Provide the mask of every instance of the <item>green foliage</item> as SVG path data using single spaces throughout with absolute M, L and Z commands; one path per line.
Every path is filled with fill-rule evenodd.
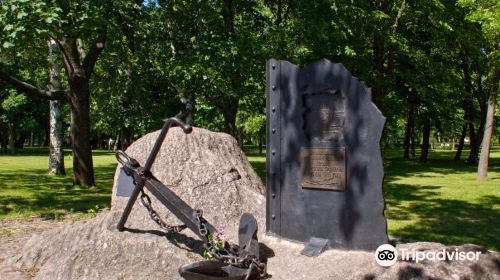
M 244 132 L 251 135 L 255 135 L 261 133 L 265 127 L 266 118 L 265 115 L 261 114 L 252 117 L 246 120 L 243 124 L 243 128 Z
M 467 8 L 468 12 L 466 19 L 480 24 L 482 32 L 489 43 L 484 50 L 488 55 L 490 67 L 490 74 L 493 75 L 494 71 L 500 67 L 500 2 L 493 0 L 458 0 L 459 4 Z
M 161 125 L 161 119 L 176 114 L 181 108 L 179 97 L 188 97 L 196 102 L 195 124 L 212 130 L 232 132 L 244 143 L 255 144 L 265 125 L 264 65 L 267 58 L 285 59 L 303 66 L 322 58 L 342 63 L 357 77 L 371 87 L 374 101 L 387 118 L 383 146 L 398 146 L 404 135 L 410 93 L 415 96 L 415 138 L 419 139 L 423 118 L 431 114 L 434 132 L 444 137 L 456 137 L 460 134 L 464 117 L 463 103 L 466 95 L 463 65 L 471 72 L 473 99 L 473 120 L 478 128 L 485 94 L 490 86 L 487 77 L 498 59 L 498 2 L 489 0 L 465 0 L 383 1 L 376 5 L 373 1 L 278 1 L 256 0 L 234 1 L 123 1 L 119 0 L 77 1 L 8 0 L 2 2 L 0 28 L 0 63 L 12 73 L 41 86 L 48 83 L 47 48 L 45 42 L 49 36 L 77 38 L 82 42 L 80 50 L 85 53 L 98 32 L 106 28 L 108 35 L 105 49 L 96 66 L 91 84 L 91 121 L 94 137 L 115 137 L 125 133 L 133 140 Z M 0 100 L 9 95 L 3 89 Z M 63 78 L 63 86 L 67 88 L 67 81 Z M 234 124 L 236 131 L 229 131 Z
M 498 43 L 500 40 L 500 2 L 493 0 L 458 0 L 459 4 L 468 8 L 469 12 L 467 19 L 480 23 L 483 31 L 489 40 L 494 43 Z
M 0 93 L 0 100 L 1 104 L 0 109 L 0 122 L 8 123 L 13 125 L 18 134 L 27 134 L 34 131 L 39 132 L 45 125 L 44 120 L 47 116 L 48 107 L 46 103 L 37 98 L 31 99 L 23 94 L 19 94 L 16 90 L 9 89 L 3 92 L 4 94 Z
M 5 98 L 1 104 L 4 113 L 2 117 L 3 117 L 3 121 L 6 122 L 12 123 L 13 122 L 19 117 L 18 114 L 22 112 L 22 107 L 26 105 L 27 103 L 27 98 L 26 96 L 22 94 L 18 94 L 13 90 L 9 90 L 8 93 L 7 97 Z
M 209 242 L 213 245 L 213 249 L 216 251 L 220 251 L 224 250 L 224 245 L 223 241 L 219 239 L 214 237 L 211 233 L 208 237 L 208 242 Z M 207 260 L 211 260 L 215 259 L 215 257 L 209 249 L 205 247 L 203 253 L 202 252 L 202 257 Z

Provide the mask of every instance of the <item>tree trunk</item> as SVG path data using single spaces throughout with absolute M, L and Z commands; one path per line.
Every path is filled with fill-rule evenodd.
M 65 175 L 63 145 L 63 130 L 62 126 L 63 118 L 61 111 L 62 101 L 58 100 L 51 100 L 49 106 L 50 106 L 49 133 L 49 174 L 60 175 Z M 57 62 L 57 56 L 58 48 L 57 43 L 53 40 L 49 40 L 48 44 L 49 46 L 50 79 L 50 89 L 56 91 L 61 89 L 60 80 L 60 66 Z
M 414 129 L 411 136 L 411 146 L 410 144 L 411 150 L 411 157 L 414 158 L 416 157 L 416 143 Z
M 413 118 L 411 114 L 411 109 L 408 109 L 408 112 L 406 116 L 406 117 L 405 138 L 403 144 L 404 149 L 403 158 L 406 159 L 410 159 L 410 149 L 411 137 L 413 130 Z
M 476 164 L 478 161 L 479 145 L 477 136 L 474 128 L 474 124 L 471 122 L 469 125 L 469 129 L 470 147 L 470 151 L 469 156 L 467 162 L 472 164 Z
M 15 145 L 16 149 L 23 149 L 24 147 L 25 142 L 27 137 L 26 136 L 25 134 L 21 133 L 20 135 L 16 135 L 17 139 L 16 138 Z
M 72 91 L 77 90 L 77 92 L 72 92 L 70 97 L 71 115 L 71 134 L 73 157 L 73 185 L 91 186 L 95 185 L 92 155 L 90 141 L 90 121 L 89 116 L 90 110 L 88 80 L 86 81 L 73 82 Z
M 56 175 L 64 175 L 65 173 L 64 161 L 63 144 L 63 131 L 62 126 L 61 101 L 50 101 L 50 134 L 49 161 L 49 173 Z
M 236 126 L 237 105 L 232 106 L 232 101 L 230 104 L 226 104 L 226 105 L 222 110 L 224 119 L 225 131 L 227 133 L 231 135 L 236 138 L 238 137 L 238 132 Z
M 228 133 L 234 137 L 239 141 L 238 136 L 238 131 L 236 127 L 236 117 L 238 109 L 239 102 L 238 98 L 234 97 L 229 94 L 225 92 L 221 92 L 224 100 L 220 106 L 224 118 L 225 132 Z M 234 0 L 223 0 L 222 13 L 224 28 L 224 35 L 228 41 L 232 40 L 235 32 L 235 28 L 234 23 L 235 13 Z M 233 69 L 234 74 L 230 75 L 230 83 L 233 91 L 237 91 L 241 84 L 241 77 L 239 69 Z
M 0 140 L 1 148 L 2 153 L 7 153 L 8 145 L 8 128 L 6 124 L 4 124 L 0 123 L 0 129 L 2 129 L 2 134 L 0 134 Z
M 385 62 L 384 55 L 385 51 L 382 37 L 377 31 L 373 36 L 372 52 L 373 54 L 372 59 L 374 78 L 372 90 L 372 97 L 373 101 L 378 108 L 384 113 L 383 98 L 383 85 L 382 87 L 383 80 L 384 60 Z
M 259 148 L 259 154 L 262 154 L 263 152 L 263 143 L 264 131 L 262 128 L 259 132 L 258 136 L 259 138 L 258 142 Z
M 486 122 L 482 144 L 480 158 L 478 166 L 478 171 L 477 178 L 481 180 L 487 178 L 487 173 L 489 161 L 490 146 L 491 138 L 493 133 L 494 121 L 495 110 L 496 100 L 496 96 L 498 92 L 498 86 L 500 79 L 500 72 L 498 69 L 493 77 L 492 84 L 490 94 L 488 101 L 488 106 L 487 113 Z
M 462 61 L 461 66 L 463 72 L 465 92 L 464 105 L 465 120 L 468 125 L 468 129 L 470 141 L 470 151 L 469 156 L 467 161 L 470 163 L 477 163 L 479 145 L 474 126 L 474 119 L 473 96 L 473 87 L 472 80 L 471 71 L 469 63 L 469 58 L 466 50 L 462 48 L 461 53 L 461 57 Z
M 488 96 L 483 89 L 483 80 L 484 76 L 480 69 L 479 62 L 476 58 L 475 63 L 477 71 L 476 78 L 476 98 L 478 102 L 480 111 L 480 122 L 479 127 L 477 133 L 477 137 L 478 149 L 480 144 L 481 145 L 484 134 L 484 132 L 486 121 L 488 101 Z
M 121 150 L 126 150 L 131 143 L 131 129 L 127 126 L 123 126 L 120 134 L 120 138 Z
M 14 125 L 11 123 L 9 123 L 8 126 L 8 134 L 9 134 L 8 138 L 8 142 L 9 150 L 11 154 L 15 154 L 16 151 L 15 146 L 15 132 Z
M 462 129 L 461 136 L 460 136 L 458 145 L 454 160 L 457 161 L 461 160 L 461 156 L 463 149 L 467 132 L 467 123 L 464 123 Z
M 231 36 L 234 32 L 234 19 L 235 13 L 234 9 L 233 0 L 224 0 L 223 2 L 222 13 L 224 24 L 224 30 L 226 37 Z
M 73 153 L 73 184 L 78 185 L 86 185 L 90 186 L 95 184 L 92 159 L 92 154 L 90 142 L 90 103 L 89 80 L 94 70 L 96 62 L 103 50 L 107 35 L 107 31 L 105 27 L 89 48 L 88 52 L 81 60 L 77 47 L 77 43 L 74 37 L 55 39 L 63 58 L 70 90 L 60 91 L 42 90 L 33 85 L 20 80 L 4 72 L 0 69 L 0 79 L 7 82 L 25 92 L 51 100 L 65 100 L 70 103 L 71 111 L 71 142 Z
M 422 143 L 420 161 L 423 162 L 427 162 L 428 158 L 429 146 L 430 135 L 431 125 L 431 120 L 429 115 L 426 115 L 425 117 L 423 131 L 423 139 Z
M 113 151 L 115 152 L 120 149 L 119 140 L 120 142 L 120 133 L 118 133 L 115 139 L 114 145 L 113 147 Z
M 28 146 L 32 147 L 33 145 L 33 140 L 34 134 L 32 129 L 30 132 L 29 143 L 28 141 Z
M 414 114 L 415 106 L 413 103 L 409 103 L 408 106 L 406 122 L 405 130 L 404 147 L 404 159 L 410 159 L 410 145 L 414 128 Z
M 103 149 L 103 142 L 102 135 L 101 133 L 97 133 L 97 143 L 96 148 L 99 149 Z
M 6 128 L 4 123 L 0 120 L 0 152 L 5 153 L 7 149 L 8 137 L 8 128 Z
M 44 139 L 45 132 L 43 133 L 38 133 L 37 144 L 38 147 L 43 147 Z
M 49 147 L 50 143 L 50 122 L 47 122 L 45 126 L 44 132 L 44 136 L 43 147 Z

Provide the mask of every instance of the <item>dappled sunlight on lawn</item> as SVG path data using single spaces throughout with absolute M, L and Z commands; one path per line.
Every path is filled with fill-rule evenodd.
M 60 176 L 48 175 L 48 157 L 45 151 L 22 153 L 15 155 L 0 155 L 0 218 L 4 216 L 55 216 L 70 213 L 83 213 L 109 207 L 115 166 L 113 153 L 101 151 L 94 151 L 94 168 L 96 180 L 96 186 L 90 187 L 72 186 L 72 165 L 70 151 L 65 151 L 66 176 Z
M 384 182 L 384 190 L 386 197 L 386 215 L 388 219 L 389 233 L 395 237 L 410 241 L 434 241 L 450 244 L 474 243 L 498 250 L 500 247 L 498 219 L 500 215 L 500 181 L 498 177 L 500 173 L 500 155 L 497 151 L 493 153 L 489 170 L 489 179 L 480 182 L 476 178 L 476 170 L 477 166 L 451 160 L 453 153 L 449 151 L 433 151 L 430 156 L 432 160 L 427 163 L 420 163 L 416 161 L 406 161 L 398 157 L 384 158 L 386 176 Z

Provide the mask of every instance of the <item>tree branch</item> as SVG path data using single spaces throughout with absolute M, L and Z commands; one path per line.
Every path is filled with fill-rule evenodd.
M 39 96 L 46 99 L 51 100 L 67 100 L 67 91 L 56 91 L 42 90 L 30 84 L 17 79 L 10 75 L 4 72 L 0 68 L 0 79 L 10 84 L 20 90 L 29 94 Z
M 102 52 L 104 48 L 104 44 L 106 40 L 107 36 L 107 31 L 103 31 L 98 37 L 93 44 L 88 53 L 85 57 L 83 63 L 83 67 L 87 75 L 87 77 L 90 77 L 94 68 L 96 62 L 99 56 Z
M 399 26 L 401 17 L 402 17 L 404 11 L 406 6 L 406 0 L 403 0 L 399 9 L 393 25 L 392 26 L 391 42 L 387 55 L 387 63 L 386 72 L 388 75 L 392 75 L 394 69 L 395 57 L 394 59 L 395 54 L 395 50 L 397 41 L 397 30 Z M 386 59 L 385 57 L 384 60 Z
M 68 47 L 66 43 L 59 40 L 53 36 L 49 35 L 50 38 L 56 42 L 63 57 L 64 63 L 67 73 L 68 76 L 71 76 L 74 72 L 74 65 L 72 65 L 69 55 L 67 47 Z

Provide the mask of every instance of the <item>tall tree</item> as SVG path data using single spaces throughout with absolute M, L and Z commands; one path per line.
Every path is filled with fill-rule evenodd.
M 430 145 L 431 122 L 431 117 L 429 112 L 425 112 L 423 117 L 424 117 L 423 131 L 422 144 L 420 159 L 421 162 L 427 162 L 428 158 L 429 151 Z
M 479 160 L 477 177 L 481 180 L 486 178 L 487 176 L 489 157 L 492 135 L 493 135 L 494 119 L 496 100 L 498 93 L 499 89 L 500 75 L 500 70 L 497 68 L 493 74 L 491 85 L 491 88 L 488 101 L 488 105 L 486 121 L 483 139 L 481 149 L 480 160 Z
M 10 0 L 2 4 L 1 16 L 5 21 L 4 31 L 9 31 L 3 37 L 4 42 L 2 46 L 6 49 L 11 49 L 16 46 L 17 55 L 23 52 L 21 48 L 28 48 L 33 44 L 39 44 L 50 38 L 56 42 L 64 62 L 69 89 L 58 91 L 39 88 L 7 73 L 0 63 L 0 79 L 29 94 L 42 97 L 49 100 L 63 100 L 69 103 L 71 110 L 71 140 L 73 155 L 73 185 L 95 185 L 90 139 L 90 91 L 89 84 L 96 62 L 103 50 L 107 35 L 107 21 L 110 17 L 111 1 L 78 2 L 60 1 L 49 2 L 37 1 Z M 8 56 L 4 54 L 2 63 L 15 63 L 15 55 Z M 88 42 L 88 47 L 85 56 L 81 52 L 83 40 Z M 29 56 L 29 50 L 25 50 L 24 54 Z
M 50 100 L 49 127 L 49 139 L 50 137 L 49 146 L 49 173 L 56 175 L 65 175 L 63 144 L 63 131 L 62 124 L 63 122 L 61 109 L 62 101 L 58 100 Z M 58 54 L 58 45 L 53 39 L 48 40 L 49 52 L 50 78 L 50 82 L 49 86 L 51 91 L 58 91 L 61 89 L 60 74 L 60 67 L 57 60 Z
M 487 111 L 485 121 L 485 127 L 482 139 L 480 159 L 479 158 L 477 177 L 481 180 L 487 177 L 491 138 L 492 138 L 494 125 L 494 115 L 500 80 L 500 4 L 498 1 L 484 0 L 460 0 L 459 3 L 463 6 L 469 9 L 468 19 L 480 24 L 483 33 L 488 42 L 487 47 L 483 49 L 488 53 L 488 65 L 489 71 L 490 89 L 487 104 Z

